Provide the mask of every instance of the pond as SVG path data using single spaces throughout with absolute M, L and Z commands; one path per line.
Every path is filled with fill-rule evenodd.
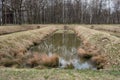
M 43 41 L 38 45 L 35 46 L 30 49 L 30 50 L 32 53 L 36 52 L 41 53 L 39 54 L 45 53 L 50 56 L 53 54 L 56 54 L 60 56 L 59 59 L 59 64 L 58 68 L 67 68 L 82 69 L 96 69 L 92 64 L 90 61 L 83 60 L 79 58 L 77 54 L 77 50 L 80 46 L 81 44 L 81 40 L 77 38 L 75 34 L 73 33 L 75 32 L 70 32 L 64 31 L 62 32 L 57 32 L 48 38 Z

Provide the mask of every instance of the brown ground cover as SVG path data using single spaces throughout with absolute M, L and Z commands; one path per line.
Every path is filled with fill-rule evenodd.
M 91 45 L 92 47 L 93 45 L 96 46 L 97 46 L 97 48 L 101 51 L 97 53 L 96 51 L 96 53 L 100 55 L 105 56 L 107 60 L 107 64 L 106 65 L 107 69 L 113 67 L 111 68 L 116 68 L 116 67 L 120 69 L 120 38 L 118 38 L 107 33 L 94 30 L 86 28 L 82 26 L 74 26 L 76 27 L 71 27 L 72 30 L 74 30 L 77 36 L 82 39 L 83 45 L 85 45 L 84 47 L 90 46 L 88 47 L 89 49 Z
M 58 27 L 52 26 L 54 27 L 47 27 L 39 29 L 26 31 L 24 32 L 15 33 L 7 35 L 1 36 L 0 37 L 0 65 L 3 65 L 8 67 L 10 66 L 14 66 L 12 65 L 16 64 L 20 66 L 24 66 L 20 64 L 24 64 L 23 61 L 24 60 L 28 57 L 29 53 L 27 52 L 30 47 L 40 43 L 41 41 L 52 34 L 59 29 L 62 29 L 62 27 Z

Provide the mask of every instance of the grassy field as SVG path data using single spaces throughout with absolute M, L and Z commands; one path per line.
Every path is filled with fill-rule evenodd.
M 108 33 L 119 38 L 120 38 L 120 32 L 114 32 L 102 30 L 97 30 L 99 31 Z
M 91 27 L 91 25 L 81 25 L 83 26 L 75 25 L 69 25 L 72 27 L 68 27 L 73 30 L 74 30 L 79 38 L 82 38 L 83 42 L 86 41 L 87 41 L 100 47 L 103 49 L 105 49 L 108 59 L 109 57 L 109 62 L 112 68 L 111 67 L 108 71 L 107 68 L 102 70 L 82 70 L 58 69 L 22 69 L 8 68 L 0 67 L 0 80 L 120 80 L 120 42 L 120 38 L 113 36 L 109 34 L 109 30 L 105 31 L 104 32 L 90 29 L 83 27 Z M 12 53 L 17 54 L 26 53 L 26 50 L 31 46 L 37 43 L 40 43 L 41 40 L 50 34 L 51 34 L 57 30 L 60 29 L 63 29 L 63 26 L 64 25 L 52 25 L 51 23 L 50 27 L 54 27 L 55 28 L 50 28 L 48 27 L 40 29 L 32 30 L 19 32 L 18 31 L 22 29 L 13 30 L 11 27 L 9 28 L 8 32 L 9 34 L 3 35 L 0 36 L 0 58 L 0 62 L 2 62 L 2 57 L 1 57 L 3 54 L 3 61 L 5 58 L 5 57 L 9 59 L 5 61 L 7 61 L 11 60 L 11 55 L 13 60 L 14 56 Z M 64 31 L 60 30 L 56 33 L 61 33 Z M 103 26 L 107 26 L 106 30 L 107 29 L 109 28 L 107 27 L 111 25 L 101 25 Z M 113 25 L 111 26 L 115 26 L 119 27 L 119 25 Z M 73 33 L 74 32 L 70 30 L 69 33 Z M 113 27 L 109 27 L 111 28 L 112 31 L 113 29 Z M 44 26 L 49 26 L 47 25 L 41 25 Z M 17 32 L 18 33 L 13 33 L 13 32 Z M 3 30 L 6 30 L 7 26 L 6 28 Z M 3 29 L 1 29 L 0 34 L 2 30 Z M 12 31 L 12 35 L 11 32 L 9 32 L 10 31 Z M 73 27 L 76 26 L 76 28 Z M 7 55 L 8 53 L 10 54 L 8 55 Z M 61 26 L 62 26 L 62 28 L 60 27 Z M 32 26 L 34 26 L 33 24 Z M 69 26 L 68 24 L 67 26 Z M 101 26 L 100 24 L 99 26 Z M 12 30 L 10 30 L 11 28 Z M 18 56 L 20 56 L 19 54 Z M 18 58 L 17 56 L 16 58 Z M 119 34 L 118 35 L 119 37 Z
M 42 70 L 32 69 L 12 69 L 2 68 L 4 69 L 0 69 L 0 80 L 120 80 L 120 72 L 118 71 L 110 70 L 112 71 L 101 71 L 85 70 L 72 70 L 66 69 L 68 70 L 60 69 L 46 69 Z
M 4 35 L 18 32 L 26 31 L 30 30 L 39 29 L 47 26 L 43 25 L 12 25 L 14 26 L 10 25 L 8 26 L 0 26 L 0 35 Z
M 82 25 L 88 28 L 100 31 L 108 33 L 115 36 L 120 37 L 120 25 L 119 24 L 117 25 Z
M 43 24 L 45 25 L 41 24 L 33 24 L 29 25 L 27 24 L 24 24 L 20 25 L 8 25 L 0 26 L 0 35 L 9 34 L 17 32 L 20 32 L 30 30 L 37 29 L 50 26 L 64 26 L 63 24 Z M 83 26 L 89 28 L 93 28 L 91 29 L 106 31 L 115 32 L 119 32 L 120 34 L 120 25 L 119 24 L 113 25 L 114 24 L 104 25 L 106 24 L 98 25 L 99 24 L 89 25 L 90 24 L 86 25 L 82 24 L 81 26 Z M 79 24 L 66 24 L 65 26 L 80 26 Z

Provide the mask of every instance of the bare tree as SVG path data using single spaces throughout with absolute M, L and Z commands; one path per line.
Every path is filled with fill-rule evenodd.
M 43 24 L 47 23 L 48 24 L 53 23 L 60 24 L 58 23 L 66 24 L 70 23 L 75 24 L 73 23 L 82 24 L 103 24 L 116 23 L 120 23 L 120 0 L 2 0 L 2 13 L 2 18 L 6 24 L 7 22 L 8 24 L 10 18 L 7 18 L 10 16 L 6 16 L 4 15 L 6 11 L 4 10 L 8 10 L 9 7 L 11 11 L 13 12 L 14 16 L 14 23 L 17 24 L 27 23 L 32 24 Z M 8 7 L 6 8 L 3 7 L 6 4 L 11 4 L 6 6 Z

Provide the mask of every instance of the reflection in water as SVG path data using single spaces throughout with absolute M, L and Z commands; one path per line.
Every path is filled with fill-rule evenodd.
M 94 68 L 90 63 L 89 61 L 84 61 L 84 62 L 80 60 L 78 56 L 77 55 L 77 49 L 81 44 L 80 45 L 80 40 L 76 38 L 78 37 L 75 36 L 75 34 L 71 34 L 66 32 L 62 33 L 57 33 L 52 36 L 49 38 L 45 40 L 40 44 L 31 48 L 31 50 L 30 48 L 31 52 L 47 53 L 50 57 L 53 53 L 59 54 L 58 55 L 60 56 L 59 61 L 59 68 L 66 68 L 66 67 L 71 65 L 72 66 L 76 69 L 94 69 Z

